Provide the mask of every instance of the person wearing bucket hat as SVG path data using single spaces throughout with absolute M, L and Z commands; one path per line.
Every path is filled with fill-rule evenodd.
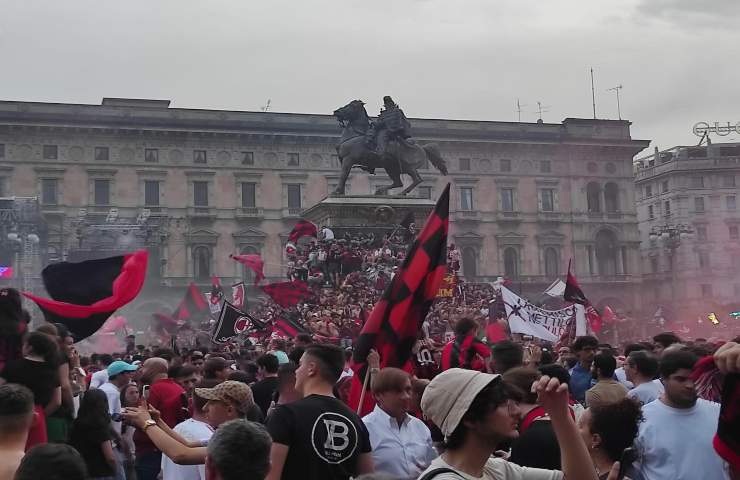
M 550 416 L 561 450 L 562 471 L 522 467 L 493 456 L 499 443 L 517 436 L 517 426 L 520 414 L 518 406 L 512 399 L 515 392 L 497 375 L 462 369 L 454 368 L 437 375 L 427 387 L 422 397 L 421 406 L 425 415 L 439 427 L 445 439 L 444 444 L 445 450 L 418 479 L 421 480 L 558 480 L 566 478 L 570 480 L 597 480 L 597 474 L 590 459 L 588 451 L 568 410 L 568 387 L 556 379 L 544 376 L 532 385 L 532 391 L 538 394 L 538 401 Z M 616 462 L 609 475 L 609 480 L 617 478 L 618 466 Z

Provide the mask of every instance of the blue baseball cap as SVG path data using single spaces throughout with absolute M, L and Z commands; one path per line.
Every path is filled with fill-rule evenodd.
M 122 361 L 115 361 L 110 364 L 107 368 L 109 378 L 124 372 L 129 372 L 138 370 L 138 366 L 129 364 L 129 363 Z

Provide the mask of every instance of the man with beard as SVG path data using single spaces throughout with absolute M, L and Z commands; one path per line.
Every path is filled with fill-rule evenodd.
M 643 480 L 671 479 L 675 480 L 712 479 L 728 479 L 722 460 L 714 450 L 712 442 L 717 426 L 720 410 L 719 404 L 697 398 L 694 382 L 690 378 L 691 372 L 698 359 L 694 354 L 686 350 L 679 350 L 666 353 L 661 357 L 660 368 L 661 380 L 665 389 L 660 398 L 643 407 L 644 422 L 640 426 L 640 432 L 636 442 L 642 454 L 641 464 L 638 469 Z

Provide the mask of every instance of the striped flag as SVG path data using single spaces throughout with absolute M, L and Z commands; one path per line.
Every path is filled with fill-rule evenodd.
M 307 298 L 311 297 L 313 294 L 305 282 L 297 280 L 287 282 L 282 282 L 269 284 L 260 288 L 267 294 L 279 305 L 284 308 L 290 307 Z
M 295 338 L 299 334 L 304 333 L 308 333 L 308 330 L 298 323 L 292 320 L 281 317 L 276 319 L 274 323 L 275 330 L 283 332 L 287 337 L 291 338 Z
M 208 317 L 210 312 L 209 303 L 203 294 L 194 283 L 191 283 L 186 291 L 185 296 L 175 311 L 173 317 L 178 320 L 189 321 L 195 320 L 199 322 Z
M 409 368 L 408 363 L 421 326 L 437 294 L 438 288 L 447 269 L 447 245 L 449 205 L 449 183 L 439 198 L 434 210 L 429 216 L 423 229 L 408 250 L 403 264 L 398 270 L 379 301 L 375 305 L 357 340 L 353 356 L 353 368 L 357 374 L 353 376 L 353 383 L 350 395 L 350 406 L 357 408 L 364 378 L 367 368 L 367 356 L 372 348 L 377 350 L 381 358 L 381 367 Z M 361 414 L 367 413 L 372 407 L 372 395 L 366 395 Z

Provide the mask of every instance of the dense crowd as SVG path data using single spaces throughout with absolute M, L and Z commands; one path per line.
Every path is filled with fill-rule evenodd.
M 448 324 L 454 335 L 441 343 L 432 374 L 421 376 L 422 362 L 411 372 L 381 366 L 377 352 L 368 357 L 369 394 L 376 405 L 360 417 L 341 390 L 353 376 L 346 347 L 316 341 L 320 335 L 302 334 L 291 340 L 273 336 L 266 345 L 246 343 L 237 347 L 170 350 L 139 345 L 130 337 L 125 351 L 80 358 L 65 326 L 47 323 L 30 332 L 16 290 L 0 290 L 0 326 L 3 330 L 0 399 L 0 477 L 11 479 L 233 479 L 418 478 L 443 480 L 476 479 L 663 479 L 730 478 L 738 473 L 723 460 L 737 457 L 737 392 L 731 397 L 740 367 L 740 344 L 684 341 L 671 332 L 617 349 L 590 336 L 578 337 L 572 344 L 549 348 L 529 339 L 500 341 L 490 346 L 479 333 L 488 291 L 471 287 L 466 316 L 452 315 L 455 300 L 441 303 L 431 324 Z M 434 341 L 420 335 L 416 351 Z

